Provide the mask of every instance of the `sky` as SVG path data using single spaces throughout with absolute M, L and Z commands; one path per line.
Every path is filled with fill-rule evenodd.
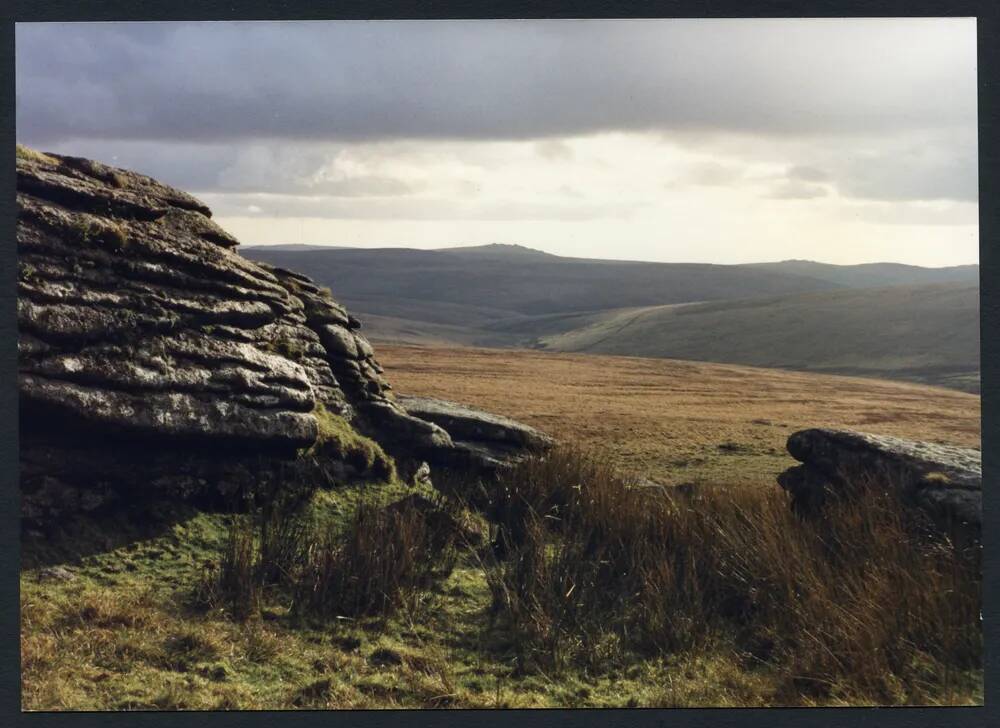
M 433 248 L 507 242 L 568 256 L 676 262 L 742 263 L 800 258 L 843 264 L 888 261 L 933 266 L 978 263 L 976 20 L 959 18 L 890 19 L 201 22 L 179 23 L 21 23 L 16 26 L 17 141 L 42 150 L 88 157 L 141 172 L 193 193 L 211 206 L 216 220 L 245 244 L 306 243 L 344 246 Z

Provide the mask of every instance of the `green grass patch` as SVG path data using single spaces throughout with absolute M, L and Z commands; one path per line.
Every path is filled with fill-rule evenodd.
M 329 457 L 345 462 L 361 475 L 379 481 L 391 481 L 397 478 L 394 460 L 385 453 L 377 442 L 359 434 L 346 419 L 327 410 L 322 404 L 318 403 L 314 412 L 318 427 L 317 441 L 303 454 Z

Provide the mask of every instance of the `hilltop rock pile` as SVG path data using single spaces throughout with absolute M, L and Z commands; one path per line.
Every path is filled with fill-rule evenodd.
M 794 505 L 800 510 L 808 511 L 820 506 L 829 495 L 858 487 L 894 487 L 899 489 L 902 497 L 928 514 L 937 526 L 948 533 L 963 547 L 979 543 L 981 535 L 982 503 L 981 451 L 975 449 L 906 440 L 893 437 L 826 429 L 808 429 L 791 434 L 787 443 L 789 453 L 803 464 L 789 469 L 778 477 L 779 484 L 792 494 Z
M 359 323 L 323 289 L 299 274 L 247 260 L 234 251 L 239 242 L 212 221 L 210 210 L 196 198 L 144 176 L 80 158 L 39 153 L 17 148 L 19 373 L 23 515 L 40 521 L 67 511 L 94 510 L 115 500 L 158 493 L 186 499 L 215 499 L 274 493 L 292 483 L 325 483 L 344 477 L 366 477 L 348 462 L 336 462 L 313 447 L 321 434 L 320 417 L 341 423 L 352 436 L 371 438 L 395 458 L 402 472 L 416 472 L 423 461 L 446 467 L 493 468 L 493 460 L 470 459 L 468 446 L 456 447 L 446 429 L 399 407 Z

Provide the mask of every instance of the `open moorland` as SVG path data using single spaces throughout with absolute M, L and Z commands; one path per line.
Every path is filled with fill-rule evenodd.
M 736 482 L 750 486 L 774 487 L 774 477 L 791 462 L 784 445 L 789 434 L 805 427 L 844 427 L 880 434 L 980 447 L 980 397 L 972 394 L 899 382 L 685 361 L 506 350 L 381 345 L 378 350 L 398 392 L 453 399 L 522 420 L 567 441 L 578 442 L 608 456 L 615 465 L 628 472 L 665 483 L 704 482 Z

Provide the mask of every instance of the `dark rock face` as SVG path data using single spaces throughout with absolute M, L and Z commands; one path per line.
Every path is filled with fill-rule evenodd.
M 237 242 L 211 220 L 209 209 L 194 198 L 141 175 L 81 159 L 17 149 L 19 371 L 23 513 L 40 521 L 64 511 L 94 510 L 115 499 L 160 491 L 184 498 L 230 497 L 248 491 L 269 492 L 293 482 L 321 482 L 332 468 L 301 453 L 317 439 L 316 407 L 341 417 L 402 460 L 446 461 L 453 442 L 441 427 L 412 416 L 396 405 L 369 342 L 357 331 L 359 324 L 323 290 L 301 275 L 249 262 L 234 251 Z
M 844 492 L 854 487 L 898 487 L 904 499 L 926 512 L 936 524 L 963 546 L 979 542 L 981 531 L 982 497 L 981 451 L 977 450 L 848 431 L 809 429 L 791 434 L 787 444 L 788 451 L 803 464 L 789 469 L 778 477 L 779 484 L 791 493 L 797 509 L 808 510 L 819 506 L 831 493 Z
M 543 453 L 553 445 L 552 438 L 533 428 L 505 417 L 489 413 L 464 405 L 440 399 L 410 396 L 398 396 L 397 401 L 409 414 L 441 426 L 452 436 L 455 447 L 464 454 L 472 467 L 485 471 L 493 471 L 508 466 L 526 455 Z

